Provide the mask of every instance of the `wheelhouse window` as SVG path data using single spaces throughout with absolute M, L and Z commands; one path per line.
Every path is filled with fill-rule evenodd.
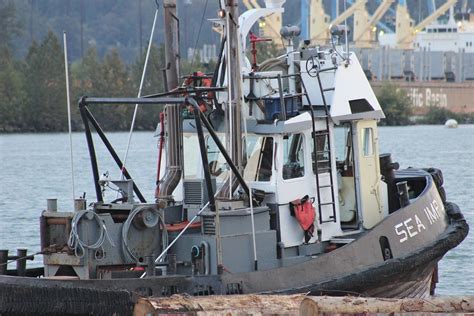
M 219 179 L 224 180 L 227 175 L 228 168 L 224 157 L 218 148 L 217 145 L 212 137 L 208 136 L 207 139 L 207 151 L 209 167 L 211 175 L 216 177 Z M 220 143 L 225 143 L 225 136 L 219 136 Z
M 198 177 L 197 170 L 198 164 L 200 161 L 199 148 L 197 136 L 196 134 L 186 133 L 185 132 L 183 140 L 183 153 L 186 158 L 186 163 L 184 167 L 184 177 L 190 179 Z
M 274 151 L 273 146 L 274 141 L 272 137 L 253 135 L 249 135 L 245 140 L 245 147 L 246 151 L 244 156 L 246 160 L 244 171 L 244 179 L 247 181 L 261 181 L 266 182 L 270 181 L 272 176 Z
M 302 177 L 304 176 L 304 138 L 303 134 L 294 134 L 290 135 L 285 135 L 283 141 L 283 169 L 282 171 L 283 175 L 283 179 L 290 179 Z
M 312 165 L 314 174 L 319 173 L 323 173 L 328 171 L 329 163 L 329 150 L 328 133 L 325 131 L 316 131 L 313 137 L 312 146 Z M 316 151 L 314 147 L 315 142 L 316 144 Z
M 363 150 L 364 156 L 372 156 L 373 154 L 373 132 L 372 128 L 364 128 L 363 131 L 362 135 L 363 139 Z

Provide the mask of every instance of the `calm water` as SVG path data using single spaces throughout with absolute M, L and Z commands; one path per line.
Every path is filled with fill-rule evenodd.
M 39 251 L 39 217 L 42 209 L 46 208 L 46 198 L 58 198 L 59 210 L 72 210 L 71 176 L 69 158 L 69 138 L 67 134 L 17 134 L 0 136 L 0 248 L 13 251 L 18 247 L 26 247 L 31 252 Z M 426 167 L 435 166 L 443 169 L 445 180 L 445 187 L 449 200 L 459 204 L 474 232 L 474 125 L 464 125 L 457 129 L 447 129 L 442 126 L 385 127 L 379 129 L 379 138 L 382 152 L 391 152 L 394 161 L 398 161 L 402 167 Z M 457 295 L 474 294 L 474 238 L 472 232 L 459 247 L 444 257 L 440 264 L 440 281 L 437 292 L 442 295 Z M 152 200 L 156 173 L 157 147 L 156 140 L 150 132 L 134 133 L 128 160 L 127 167 L 147 199 Z M 91 171 L 86 148 L 85 138 L 83 134 L 73 134 L 76 197 L 87 191 L 86 199 L 94 200 Z M 101 172 L 109 171 L 112 178 L 117 178 L 119 173 L 113 162 L 106 153 L 104 147 L 98 147 Z M 128 133 L 112 133 L 108 136 L 121 157 L 124 155 Z M 38 257 L 36 264 L 42 258 Z

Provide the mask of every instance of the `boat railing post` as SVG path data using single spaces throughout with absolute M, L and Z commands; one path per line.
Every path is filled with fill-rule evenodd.
M 410 204 L 408 192 L 408 188 L 407 181 L 403 181 L 396 184 L 398 192 L 399 197 L 400 207 L 404 207 Z
M 286 106 L 284 97 L 283 92 L 283 88 L 281 75 L 280 74 L 277 76 L 278 78 L 279 96 L 280 100 L 280 106 L 281 112 L 280 117 L 282 120 L 286 120 Z
M 17 249 L 17 258 L 16 262 L 17 276 L 25 276 L 26 274 L 26 267 L 27 253 L 27 249 Z
M 9 250 L 0 250 L 0 275 L 5 275 L 7 271 L 8 261 L 8 254 Z

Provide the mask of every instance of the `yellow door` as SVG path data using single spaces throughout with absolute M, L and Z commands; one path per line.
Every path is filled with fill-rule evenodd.
M 356 128 L 356 132 L 354 136 L 355 151 L 356 183 L 358 187 L 358 191 L 360 214 L 362 215 L 363 227 L 367 229 L 372 227 L 382 220 L 383 216 L 383 204 L 381 199 L 380 184 L 381 179 L 379 158 L 378 141 L 377 124 L 375 120 L 355 121 Z

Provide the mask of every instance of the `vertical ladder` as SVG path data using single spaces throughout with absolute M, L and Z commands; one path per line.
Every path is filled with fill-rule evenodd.
M 322 98 L 324 109 L 324 115 L 316 117 L 318 118 L 324 118 L 326 125 L 326 129 L 318 132 L 315 131 L 315 113 L 302 78 L 300 76 L 300 81 L 304 89 L 304 93 L 310 109 L 312 120 L 312 130 L 314 154 L 314 167 L 316 175 L 317 200 L 318 204 L 319 220 L 320 224 L 330 222 L 337 222 L 336 214 L 336 210 L 333 175 L 332 165 L 332 155 L 331 151 L 332 145 L 329 130 L 329 125 L 330 115 L 328 105 L 326 101 L 325 93 L 329 91 L 334 91 L 335 87 L 331 88 L 323 89 L 320 74 L 322 72 L 336 70 L 338 67 L 331 67 L 317 71 L 317 78 Z M 332 205 L 332 215 L 329 220 L 322 220 L 322 207 Z M 327 149 L 318 150 L 317 141 L 317 136 L 322 136 L 326 137 L 327 145 Z M 329 202 L 321 203 L 322 189 L 330 188 L 331 198 Z M 329 173 L 329 184 L 325 185 L 320 185 L 319 176 L 320 171 Z M 327 159 L 319 159 L 319 155 L 327 154 Z M 321 164 L 325 164 L 326 162 L 327 166 L 321 166 Z

